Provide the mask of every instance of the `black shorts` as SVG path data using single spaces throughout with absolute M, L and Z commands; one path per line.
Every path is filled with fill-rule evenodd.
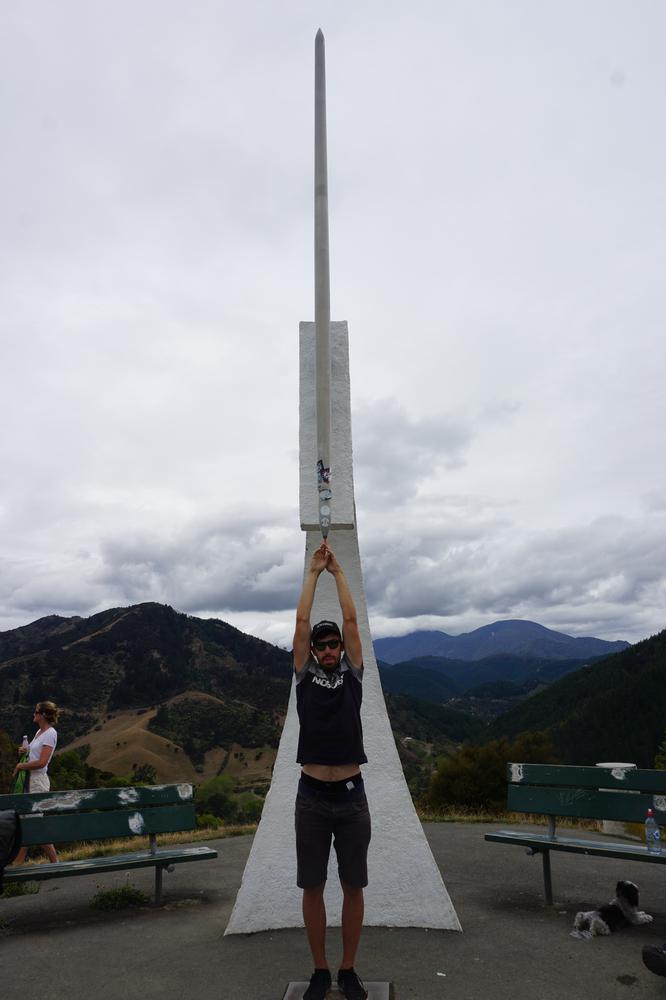
M 367 864 L 367 851 L 371 836 L 371 822 L 363 781 L 359 774 L 348 782 L 323 782 L 304 776 L 299 783 L 295 809 L 297 861 L 297 885 L 301 888 L 313 888 L 325 882 L 332 838 L 337 857 L 340 881 L 354 888 L 362 888 L 368 885 Z M 346 784 L 353 784 L 350 790 Z

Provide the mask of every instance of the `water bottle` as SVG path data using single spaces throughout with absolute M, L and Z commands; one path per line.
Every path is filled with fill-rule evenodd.
M 660 830 L 654 817 L 652 809 L 648 809 L 647 816 L 645 822 L 645 840 L 648 852 L 652 854 L 657 854 L 661 853 Z
M 22 742 L 21 747 L 24 752 L 27 752 L 29 749 L 29 743 L 28 736 L 24 734 Z

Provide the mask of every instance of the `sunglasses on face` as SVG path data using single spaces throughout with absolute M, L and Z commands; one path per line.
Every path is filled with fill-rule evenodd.
M 318 641 L 314 642 L 314 647 L 317 651 L 322 652 L 328 647 L 332 650 L 337 650 L 340 645 L 340 639 L 328 639 L 330 640 Z

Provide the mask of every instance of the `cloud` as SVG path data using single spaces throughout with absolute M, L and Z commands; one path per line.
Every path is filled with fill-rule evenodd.
M 384 634 L 428 623 L 454 631 L 481 625 L 491 617 L 529 617 L 579 633 L 638 638 L 663 626 L 666 473 L 661 460 L 666 412 L 663 384 L 664 134 L 658 129 L 666 77 L 660 42 L 664 18 L 654 5 L 608 7 L 601 36 L 595 11 L 497 6 L 477 24 L 466 9 L 427 2 L 418 18 L 407 7 L 370 0 L 357 8 L 339 3 L 326 11 L 332 311 L 350 322 L 356 490 L 361 548 L 373 623 Z M 13 627 L 48 612 L 77 613 L 148 599 L 224 617 L 288 642 L 302 567 L 302 537 L 298 527 L 298 321 L 312 318 L 312 52 L 319 16 L 310 3 L 230 5 L 203 1 L 194 15 L 172 0 L 164 0 L 157 21 L 147 6 L 120 1 L 103 9 L 38 1 L 4 11 L 0 75 L 3 141 L 0 267 L 0 533 L 3 538 L 0 627 Z
M 664 521 L 647 526 L 642 518 L 602 517 L 584 526 L 554 528 L 524 535 L 507 519 L 486 522 L 469 538 L 447 538 L 445 529 L 430 549 L 421 537 L 402 533 L 397 541 L 395 528 L 385 534 L 383 548 L 374 547 L 366 558 L 366 580 L 373 613 L 385 621 L 434 618 L 450 627 L 476 616 L 477 625 L 500 618 L 526 618 L 577 633 L 612 630 L 617 638 L 637 639 L 648 620 L 658 623 L 663 620 L 663 598 L 666 587 L 666 534 Z
M 203 608 L 230 611 L 277 611 L 293 607 L 302 572 L 302 557 L 297 533 L 281 526 L 274 510 L 267 525 L 256 512 L 229 518 L 218 524 L 189 524 L 174 537 L 143 537 L 133 540 L 107 539 L 102 546 L 102 564 L 96 583 L 122 591 L 127 601 L 155 600 L 174 605 L 178 609 L 194 613 Z
M 450 468 L 464 464 L 464 455 L 472 437 L 471 425 L 459 416 L 451 414 L 439 414 L 433 417 L 413 417 L 394 399 L 380 399 L 360 405 L 354 419 L 354 452 L 360 488 L 372 495 L 374 502 L 384 503 L 395 502 L 397 497 L 405 498 L 416 494 L 422 481 L 429 478 L 441 467 Z

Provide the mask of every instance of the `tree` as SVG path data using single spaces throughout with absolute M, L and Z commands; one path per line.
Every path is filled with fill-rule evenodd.
M 506 809 L 506 766 L 508 762 L 543 763 L 557 763 L 557 757 L 550 737 L 542 732 L 523 733 L 513 741 L 503 738 L 481 745 L 466 745 L 454 756 L 443 761 L 432 778 L 426 801 L 431 808 L 441 810 L 452 805 L 498 812 Z
M 654 761 L 654 768 L 666 770 L 666 730 L 662 741 L 657 749 Z
M 0 731 L 0 793 L 9 793 L 12 780 L 13 770 L 19 758 L 14 744 L 9 735 L 5 731 Z
M 238 819 L 242 822 L 249 823 L 257 823 L 261 817 L 264 801 L 253 793 L 248 791 L 238 795 L 237 800 Z
M 68 750 L 54 756 L 49 766 L 49 774 L 52 788 L 57 791 L 90 787 L 88 780 L 87 769 L 83 759 L 77 751 Z
M 238 807 L 233 791 L 234 783 L 231 776 L 218 776 L 203 784 L 197 789 L 196 804 L 197 813 L 211 813 L 228 821 L 232 821 L 236 818 Z
M 134 767 L 132 778 L 134 784 L 142 784 L 151 785 L 157 783 L 157 773 L 156 769 L 152 764 L 144 763 Z

